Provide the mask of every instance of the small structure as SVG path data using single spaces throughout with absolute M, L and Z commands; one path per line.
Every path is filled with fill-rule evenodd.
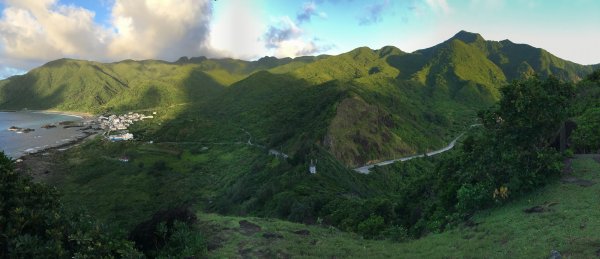
M 132 140 L 133 138 L 133 134 L 129 133 L 124 133 L 126 134 L 114 135 L 109 135 L 108 138 L 109 140 L 114 141 L 121 141 Z
M 129 157 L 125 156 L 118 158 L 118 160 L 125 163 L 129 162 L 130 158 L 129 160 Z
M 313 162 L 312 158 L 311 161 L 309 168 L 309 172 L 312 174 L 316 174 L 317 170 L 316 172 L 316 166 L 317 160 L 316 160 Z
M 269 150 L 269 155 L 272 155 L 278 158 L 288 159 L 289 157 L 288 155 L 282 152 L 272 149 Z

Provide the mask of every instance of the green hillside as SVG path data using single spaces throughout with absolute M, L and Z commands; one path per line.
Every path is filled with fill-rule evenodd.
M 515 44 L 508 40 L 498 42 L 485 40 L 478 34 L 461 31 L 450 39 L 433 47 L 408 54 L 390 45 L 377 51 L 363 47 L 335 56 L 284 58 L 265 57 L 255 61 L 247 61 L 231 59 L 208 59 L 204 57 L 190 58 L 184 57 L 173 63 L 153 60 L 139 61 L 128 60 L 115 63 L 101 63 L 90 61 L 63 59 L 50 62 L 22 76 L 16 76 L 0 81 L 0 109 L 56 109 L 70 111 L 84 111 L 97 113 L 106 110 L 122 110 L 138 108 L 164 107 L 178 103 L 193 102 L 206 99 L 225 86 L 229 86 L 259 71 L 267 70 L 276 74 L 286 74 L 306 81 L 311 85 L 317 85 L 333 80 L 348 82 L 371 76 L 417 82 L 429 87 L 432 95 L 448 95 L 452 98 L 471 105 L 492 102 L 498 98 L 495 88 L 508 81 L 534 73 L 544 76 L 554 75 L 564 80 L 577 81 L 593 71 L 592 66 L 583 66 L 559 58 L 542 49 L 523 44 Z
M 148 110 L 159 111 L 160 125 L 146 125 L 144 138 L 166 141 L 207 141 L 237 138 L 241 128 L 249 130 L 258 143 L 292 155 L 301 153 L 315 145 L 323 147 L 347 166 L 355 166 L 391 158 L 428 151 L 442 146 L 472 122 L 476 110 L 490 106 L 499 98 L 498 87 L 513 80 L 536 73 L 543 77 L 554 75 L 565 80 L 578 80 L 592 71 L 592 67 L 580 65 L 560 59 L 541 49 L 508 41 L 487 41 L 477 34 L 461 31 L 450 39 L 433 47 L 407 54 L 391 45 L 376 51 L 363 47 L 335 56 L 284 58 L 265 57 L 255 61 L 247 61 L 231 59 L 181 58 L 174 63 L 152 60 L 109 63 L 64 59 L 50 62 L 22 76 L 15 76 L 0 82 L 0 109 L 48 109 L 97 113 Z
M 57 189 L 53 202 L 73 211 L 87 211 L 101 223 L 106 223 L 106 235 L 134 241 L 138 250 L 151 258 L 163 255 L 229 257 L 527 257 L 545 257 L 554 249 L 566 256 L 591 257 L 600 247 L 600 241 L 592 235 L 599 230 L 593 195 L 598 193 L 598 156 L 568 156 L 574 150 L 597 150 L 600 140 L 586 141 L 597 135 L 598 124 L 599 72 L 590 73 L 592 68 L 561 60 L 544 51 L 525 45 L 484 40 L 480 35 L 463 31 L 436 46 L 409 54 L 390 46 L 377 50 L 362 47 L 341 55 L 279 59 L 267 57 L 254 61 L 184 57 L 175 62 L 127 60 L 109 63 L 63 59 L 48 63 L 25 74 L 0 81 L 0 109 L 52 109 L 100 114 L 133 111 L 156 112 L 155 118 L 136 123 L 130 129 L 136 141 L 111 142 L 99 136 L 69 148 L 32 155 L 15 164 L 20 177 L 27 173 Z M 351 169 L 362 165 L 439 149 L 461 134 L 454 150 L 443 154 L 373 168 L 369 174 L 360 174 Z M 562 123 L 571 118 L 582 125 L 573 134 L 571 150 L 562 154 L 551 146 Z M 18 187 L 10 197 L 36 199 L 27 189 Z M 24 238 L 20 241 L 34 247 L 38 240 Z M 15 179 L 11 166 L 3 173 Z M 17 208 L 14 219 L 25 222 Z M 309 166 L 316 164 L 316 174 L 309 173 Z
M 137 109 L 155 107 L 164 107 L 181 103 L 202 101 L 222 90 L 221 85 L 214 80 L 211 76 L 188 65 L 175 65 L 159 61 L 124 61 L 116 63 L 104 64 L 95 62 L 65 59 L 61 59 L 37 68 L 22 76 L 15 76 L 1 82 L 1 107 L 7 109 L 50 109 L 99 113 L 109 110 L 123 111 Z
M 206 231 L 211 234 L 209 238 L 215 248 L 208 252 L 209 257 L 283 257 L 287 255 L 306 258 L 327 257 L 360 258 L 548 258 L 553 250 L 558 251 L 563 257 L 580 258 L 596 258 L 600 249 L 600 238 L 595 234 L 600 230 L 599 217 L 595 195 L 600 189 L 600 163 L 591 157 L 581 157 L 574 160 L 572 178 L 580 178 L 581 183 L 592 182 L 592 186 L 580 185 L 575 182 L 558 182 L 499 208 L 478 213 L 469 222 L 443 233 L 431 234 L 418 240 L 395 242 L 387 240 L 365 240 L 359 236 L 323 226 L 310 226 L 269 219 L 257 218 L 225 217 L 213 214 L 198 214 Z M 261 228 L 251 232 L 239 224 L 245 219 Z M 537 206 L 542 209 L 536 213 L 528 213 L 524 211 Z

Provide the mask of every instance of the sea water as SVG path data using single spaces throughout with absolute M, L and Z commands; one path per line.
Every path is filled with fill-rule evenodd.
M 50 113 L 26 111 L 19 111 L 17 112 L 0 112 L 0 150 L 10 157 L 17 158 L 25 154 L 32 152 L 37 152 L 43 149 L 60 145 L 73 140 L 84 135 L 78 127 L 64 128 L 58 122 L 69 121 L 74 121 L 76 122 L 84 120 L 81 117 L 68 115 Z M 26 133 L 19 133 L 7 130 L 12 126 L 23 128 L 30 128 L 36 130 Z M 57 126 L 53 128 L 40 128 L 47 124 L 52 124 Z

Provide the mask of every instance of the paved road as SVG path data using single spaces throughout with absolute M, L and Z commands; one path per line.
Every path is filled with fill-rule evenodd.
M 354 169 L 356 172 L 364 174 L 369 174 L 370 169 L 371 169 L 375 166 L 383 166 L 391 164 L 400 161 L 405 161 L 426 156 L 423 154 L 419 154 L 421 155 L 416 155 L 400 158 L 384 161 L 375 164 L 367 165 L 360 167 Z M 433 151 L 426 153 L 427 156 L 431 156 L 435 155 L 451 150 L 455 145 L 457 140 L 465 134 L 465 132 L 464 132 L 454 139 L 445 147 L 438 150 Z M 474 124 L 469 126 L 472 127 L 481 126 L 481 124 Z

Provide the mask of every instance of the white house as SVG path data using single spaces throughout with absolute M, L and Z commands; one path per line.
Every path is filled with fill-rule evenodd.
M 124 133 L 126 134 L 116 135 L 112 135 L 108 136 L 108 139 L 112 141 L 121 141 L 132 140 L 133 138 L 133 134 L 129 133 Z
M 313 160 L 311 158 L 311 163 L 309 167 L 309 172 L 312 174 L 316 174 L 317 170 L 316 172 L 316 165 L 317 161 L 316 159 L 313 164 Z

